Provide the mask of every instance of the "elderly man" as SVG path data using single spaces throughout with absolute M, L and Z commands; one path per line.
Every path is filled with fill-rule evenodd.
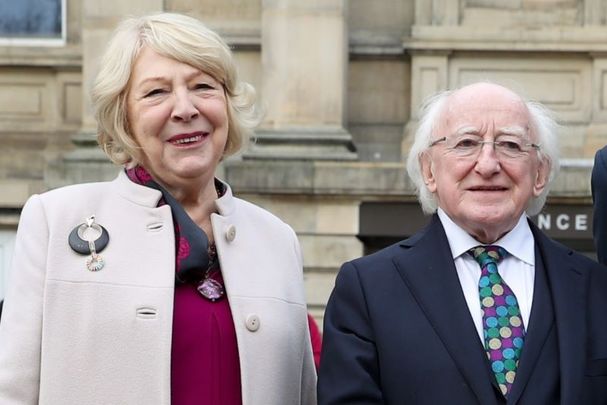
M 325 314 L 324 341 L 318 385 L 319 404 L 584 404 L 607 403 L 607 272 L 594 262 L 547 238 L 527 217 L 541 211 L 552 178 L 558 165 L 554 122 L 544 107 L 527 101 L 506 88 L 491 83 L 478 83 L 435 96 L 424 110 L 409 157 L 408 172 L 415 184 L 424 211 L 434 214 L 428 227 L 412 237 L 372 255 L 343 264 Z
M 605 146 L 597 151 L 595 155 L 591 178 L 591 186 L 593 201 L 593 235 L 597 256 L 597 260 L 602 264 L 607 265 L 607 146 Z

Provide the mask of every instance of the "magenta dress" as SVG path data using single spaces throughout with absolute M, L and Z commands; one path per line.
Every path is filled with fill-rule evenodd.
M 242 405 L 240 368 L 237 341 L 232 317 L 228 300 L 226 296 L 215 302 L 211 302 L 199 294 L 194 285 L 184 284 L 175 287 L 172 341 L 171 374 L 171 405 Z M 216 278 L 223 284 L 220 273 Z

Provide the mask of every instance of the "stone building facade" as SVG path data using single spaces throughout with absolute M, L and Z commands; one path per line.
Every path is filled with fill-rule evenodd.
M 425 223 L 403 168 L 422 99 L 435 91 L 485 79 L 505 84 L 556 110 L 561 124 L 562 170 L 550 195 L 548 206 L 538 221 L 552 235 L 592 255 L 589 178 L 594 151 L 607 142 L 607 0 L 261 0 L 59 0 L 63 8 L 64 37 L 60 44 L 0 42 L 0 298 L 3 294 L 19 211 L 29 195 L 71 183 L 113 178 L 117 172 L 93 143 L 95 128 L 87 95 L 99 55 L 116 23 L 125 16 L 158 11 L 183 12 L 199 18 L 222 35 L 234 49 L 242 77 L 257 87 L 266 115 L 253 144 L 242 154 L 223 162 L 220 175 L 232 185 L 236 194 L 271 210 L 294 227 L 303 246 L 307 295 L 311 312 L 320 319 L 340 263 L 409 235 Z

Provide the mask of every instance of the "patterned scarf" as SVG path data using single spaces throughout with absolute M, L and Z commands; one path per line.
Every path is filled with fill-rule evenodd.
M 209 245 L 208 237 L 198 225 L 194 223 L 178 201 L 166 190 L 156 182 L 152 178 L 148 171 L 140 166 L 125 170 L 129 179 L 135 183 L 158 190 L 163 194 L 157 206 L 169 205 L 172 213 L 175 237 L 176 257 L 175 269 L 176 275 L 176 284 L 197 284 L 210 272 L 219 268 L 214 244 Z M 215 179 L 215 187 L 219 198 L 226 192 L 224 184 Z

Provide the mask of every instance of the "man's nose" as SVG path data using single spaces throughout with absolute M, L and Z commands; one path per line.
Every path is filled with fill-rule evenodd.
M 497 172 L 501 169 L 500 161 L 496 151 L 495 144 L 489 140 L 488 142 L 482 143 L 480 146 L 479 154 L 476 161 L 475 170 L 484 176 L 491 175 Z

